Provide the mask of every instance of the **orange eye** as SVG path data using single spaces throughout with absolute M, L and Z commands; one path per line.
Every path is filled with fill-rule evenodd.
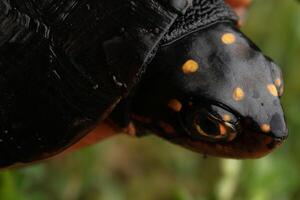
M 230 123 L 221 121 L 214 117 L 210 115 L 204 115 L 200 113 L 199 114 L 195 116 L 193 126 L 194 124 L 194 129 L 193 134 L 197 135 L 205 139 L 212 141 L 216 141 L 221 140 L 230 141 L 234 139 L 236 137 L 237 133 L 236 128 L 231 124 Z

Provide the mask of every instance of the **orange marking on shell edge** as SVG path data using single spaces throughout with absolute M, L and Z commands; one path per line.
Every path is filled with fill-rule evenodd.
M 232 44 L 236 41 L 236 36 L 232 33 L 226 33 L 224 34 L 223 34 L 221 39 L 224 44 L 229 44 L 227 45 Z
M 275 85 L 278 87 L 280 87 L 282 83 L 282 80 L 279 78 L 278 77 L 275 81 Z
M 230 115 L 226 114 L 224 115 L 223 116 L 223 120 L 227 122 L 231 121 L 232 119 L 232 117 Z
M 269 84 L 268 83 L 267 88 L 270 94 L 277 97 L 278 95 L 278 91 L 275 85 L 273 84 Z
M 261 127 L 260 127 L 263 132 L 268 133 L 271 131 L 271 128 L 269 124 L 262 124 Z
M 219 124 L 220 132 L 221 135 L 226 135 L 227 134 L 227 130 L 225 126 L 223 124 Z
M 199 65 L 196 61 L 192 60 L 189 60 L 187 61 L 183 64 L 182 69 L 183 73 L 188 74 L 194 73 L 198 71 L 199 67 Z
M 176 132 L 174 128 L 169 124 L 165 122 L 160 122 L 159 125 L 166 133 L 175 133 Z
M 170 108 L 176 112 L 180 112 L 182 108 L 182 106 L 181 102 L 175 99 L 173 99 L 169 101 L 168 106 Z
M 234 89 L 233 95 L 233 99 L 236 101 L 240 101 L 244 99 L 245 95 L 245 94 L 242 88 L 238 87 Z

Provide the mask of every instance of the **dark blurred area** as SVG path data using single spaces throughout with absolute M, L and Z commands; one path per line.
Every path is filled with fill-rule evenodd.
M 282 67 L 285 79 L 285 93 L 283 101 L 289 128 L 289 137 L 285 144 L 274 152 L 264 158 L 257 160 L 236 161 L 209 157 L 207 158 L 174 145 L 153 136 L 148 136 L 141 139 L 137 139 L 126 136 L 118 136 L 72 154 L 26 168 L 1 171 L 0 176 L 0 199 L 7 200 L 29 199 L 34 200 L 129 200 L 210 200 L 218 199 L 225 200 L 237 199 L 245 200 L 267 200 L 300 199 L 300 77 L 300 3 L 295 0 L 265 0 L 261 1 L 255 0 L 250 9 L 243 30 L 263 51 L 267 55 L 272 58 Z

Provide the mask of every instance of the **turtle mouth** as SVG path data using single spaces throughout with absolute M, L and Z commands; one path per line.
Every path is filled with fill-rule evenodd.
M 196 152 L 206 155 L 228 158 L 241 159 L 248 159 L 259 158 L 264 156 L 280 146 L 284 140 L 280 138 L 274 138 L 270 136 L 265 135 L 253 134 L 253 132 L 248 132 L 246 131 L 242 134 L 238 135 L 235 139 L 229 142 L 209 142 L 201 140 L 195 140 L 188 138 L 180 137 L 182 138 L 173 138 L 173 142 L 184 147 Z

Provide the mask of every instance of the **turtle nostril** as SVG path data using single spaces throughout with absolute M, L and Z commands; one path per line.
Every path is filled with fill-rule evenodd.
M 277 143 L 281 143 L 285 140 L 286 140 L 288 136 L 287 135 L 279 138 L 273 138 L 274 142 Z
M 277 113 L 273 115 L 271 119 L 270 124 L 272 128 L 272 135 L 277 138 L 286 138 L 288 134 L 288 132 L 284 118 L 284 117 Z
M 268 144 L 267 143 L 268 148 L 273 149 L 281 145 L 287 137 L 286 135 L 285 137 L 277 138 L 273 138 L 271 142 Z

